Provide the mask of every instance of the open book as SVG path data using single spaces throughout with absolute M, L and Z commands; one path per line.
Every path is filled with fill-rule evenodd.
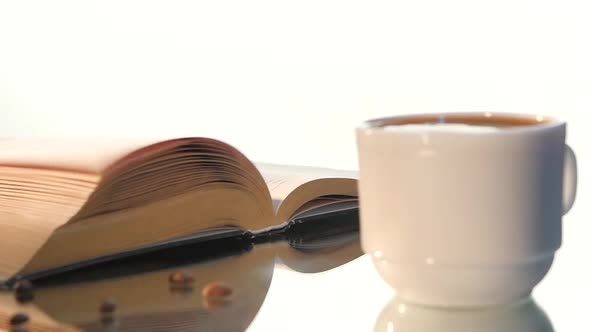
M 0 281 L 116 254 L 162 244 L 206 231 L 210 234 L 212 230 L 221 232 L 241 228 L 255 233 L 279 226 L 298 216 L 323 213 L 357 204 L 356 173 L 316 168 L 259 164 L 255 165 L 236 149 L 222 142 L 206 138 L 183 138 L 158 142 L 137 140 L 0 139 L 0 277 Z

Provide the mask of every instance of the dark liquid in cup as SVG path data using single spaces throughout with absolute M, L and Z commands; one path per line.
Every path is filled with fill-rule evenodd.
M 551 123 L 552 119 L 545 117 L 530 115 L 522 115 L 488 114 L 472 114 L 451 113 L 447 114 L 437 114 L 417 115 L 399 116 L 375 120 L 369 122 L 371 126 L 377 127 L 403 125 L 426 124 L 462 124 L 474 126 L 480 126 L 502 128 L 508 128 L 534 126 L 545 125 Z

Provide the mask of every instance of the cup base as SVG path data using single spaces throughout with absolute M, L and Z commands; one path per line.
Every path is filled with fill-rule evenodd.
M 491 266 L 464 266 L 424 265 L 404 265 L 392 263 L 385 259 L 373 257 L 373 261 L 383 279 L 389 283 L 396 291 L 398 296 L 407 302 L 422 305 L 440 307 L 486 307 L 502 305 L 518 302 L 529 297 L 533 289 L 543 278 L 550 268 L 553 261 L 554 255 L 549 255 L 528 263 L 515 265 Z

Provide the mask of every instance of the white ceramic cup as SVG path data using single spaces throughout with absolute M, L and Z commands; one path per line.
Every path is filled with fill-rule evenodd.
M 357 130 L 360 177 L 359 186 L 361 222 L 361 242 L 364 251 L 371 255 L 380 275 L 395 288 L 399 296 L 409 302 L 437 306 L 488 306 L 514 302 L 527 297 L 550 269 L 556 250 L 561 246 L 561 218 L 572 206 L 575 198 L 577 173 L 574 153 L 565 143 L 566 124 L 554 118 L 533 115 L 477 113 L 450 113 L 400 116 L 368 121 Z M 456 125 L 436 125 L 442 123 Z

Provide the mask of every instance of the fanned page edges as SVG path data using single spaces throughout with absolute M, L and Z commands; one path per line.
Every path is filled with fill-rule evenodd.
M 135 138 L 5 138 L 0 140 L 0 165 L 21 168 L 55 170 L 80 174 L 86 174 L 99 175 L 104 173 L 107 168 L 116 163 L 131 153 L 147 146 L 163 142 L 163 139 Z
M 63 160 L 52 162 L 47 151 L 40 150 L 19 161 L 18 153 L 6 148 L 6 142 L 0 143 L 0 152 L 8 151 L 7 155 L 0 157 L 0 193 L 10 199 L 11 192 L 4 189 L 2 176 L 3 170 L 12 169 L 17 171 L 13 177 L 20 182 L 29 181 L 40 174 L 47 174 L 48 186 L 59 185 L 66 180 L 84 179 L 85 188 L 77 206 L 72 206 L 72 201 L 65 196 L 59 200 L 68 206 L 53 205 L 47 210 L 37 196 L 27 198 L 31 206 L 22 208 L 6 205 L 14 203 L 0 201 L 0 233 L 14 240 L 0 244 L 1 251 L 8 254 L 0 267 L 0 281 L 30 268 L 29 272 L 57 265 L 73 263 L 68 257 L 77 255 L 81 259 L 92 259 L 82 254 L 93 246 L 104 247 L 112 251 L 119 247 L 115 242 L 123 242 L 131 246 L 145 246 L 155 240 L 139 239 L 152 225 L 154 219 L 160 219 L 155 223 L 164 225 L 171 219 L 176 218 L 176 226 L 171 224 L 162 240 L 206 229 L 229 225 L 258 227 L 257 223 L 272 224 L 275 218 L 269 193 L 263 178 L 253 164 L 235 148 L 217 140 L 197 137 L 176 139 L 152 144 L 129 152 L 129 147 L 138 143 L 128 144 L 124 141 L 114 150 L 127 152 L 115 159 L 112 152 L 101 150 L 93 152 L 97 155 L 104 154 L 114 161 L 106 167 L 103 162 L 105 158 L 96 157 L 100 164 L 94 167 L 84 157 L 68 157 L 69 153 L 79 153 L 82 140 L 76 141 L 74 149 L 57 146 L 68 141 L 45 142 L 44 146 L 52 146 L 57 158 L 76 159 L 69 168 Z M 248 204 L 246 214 L 261 216 L 251 220 L 245 225 L 240 225 L 240 219 L 229 224 L 222 212 L 223 204 L 232 204 L 232 200 L 241 200 L 241 204 Z M 199 206 L 186 209 L 194 214 L 191 219 L 178 217 L 182 211 L 177 210 L 164 213 L 175 206 L 180 208 L 189 206 L 195 199 L 200 200 L 196 205 L 221 205 L 210 209 L 208 216 L 219 216 L 219 220 L 200 223 L 198 218 L 200 213 Z M 118 221 L 129 224 L 124 227 L 116 227 L 108 231 Z M 18 146 L 34 146 L 33 140 L 27 140 L 26 144 L 14 143 Z M 106 236 L 111 247 L 95 238 Z M 105 148 L 110 144 L 89 143 L 89 146 L 101 146 Z M 103 249 L 94 249 L 93 253 L 100 255 L 114 252 L 97 252 Z M 85 172 L 90 169 L 100 170 L 101 174 Z M 150 233 L 159 233 L 158 229 L 151 229 Z
M 105 169 L 102 179 L 84 205 L 70 220 L 68 224 L 99 215 L 145 205 L 177 195 L 183 194 L 207 185 L 220 184 L 236 186 L 252 194 L 264 209 L 269 208 L 271 200 L 269 192 L 262 176 L 252 162 L 234 147 L 220 141 L 208 138 L 180 138 L 150 145 L 135 151 L 122 158 Z M 271 213 L 266 210 L 265 215 Z

